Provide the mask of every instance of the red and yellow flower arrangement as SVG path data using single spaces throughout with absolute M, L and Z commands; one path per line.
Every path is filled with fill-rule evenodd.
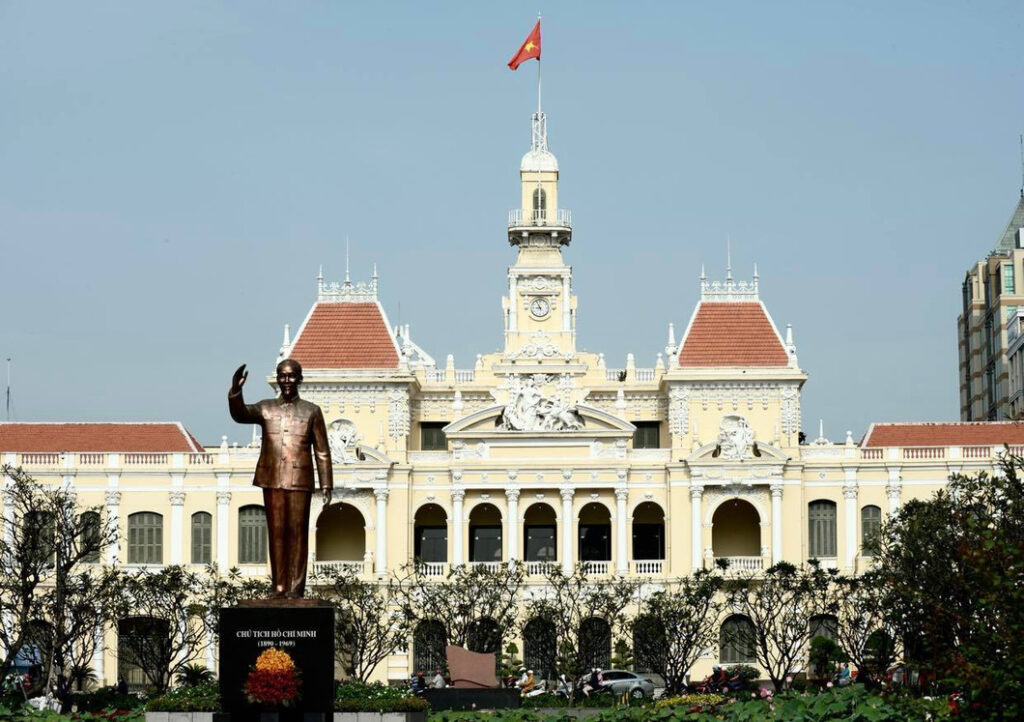
M 301 678 L 293 660 L 286 652 L 275 648 L 270 648 L 261 653 L 247 678 L 244 689 L 250 703 L 272 706 L 291 706 L 300 698 Z

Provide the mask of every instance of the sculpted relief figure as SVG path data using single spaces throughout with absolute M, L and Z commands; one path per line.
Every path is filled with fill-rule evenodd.
M 262 488 L 268 528 L 272 583 L 275 597 L 300 598 L 304 593 L 307 570 L 309 513 L 314 485 L 314 458 L 325 507 L 330 504 L 333 486 L 332 460 L 324 418 L 320 407 L 299 398 L 298 388 L 302 381 L 302 368 L 297 361 L 286 359 L 277 365 L 277 382 L 281 396 L 248 405 L 243 402 L 242 388 L 248 376 L 244 364 L 236 370 L 228 396 L 230 416 L 238 423 L 260 424 L 263 431 L 261 450 L 253 481 L 255 486 Z
M 754 432 L 744 417 L 736 415 L 727 415 L 722 418 L 718 439 L 718 444 L 721 450 L 721 456 L 727 459 L 741 459 L 752 455 L 752 449 L 754 442 Z
M 536 382 L 532 376 L 528 375 L 503 411 L 501 426 L 504 430 L 527 431 L 552 431 L 575 430 L 583 428 L 583 421 L 576 408 L 545 397 L 537 387 Z

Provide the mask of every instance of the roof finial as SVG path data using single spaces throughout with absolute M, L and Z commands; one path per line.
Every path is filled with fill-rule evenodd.
M 757 263 L 756 265 L 756 262 L 754 263 L 753 278 L 756 282 L 757 281 L 759 277 Z
M 1020 189 L 1021 198 L 1024 199 L 1024 134 L 1019 135 L 1020 145 L 1021 167 L 1021 191 Z
M 287 322 L 284 325 L 283 346 L 290 346 L 290 326 Z
M 703 263 L 702 262 L 701 269 L 700 279 L 702 282 L 706 281 L 706 276 L 705 267 Z
M 346 251 L 345 282 L 350 284 L 350 270 L 349 247 L 349 238 L 346 234 Z
M 378 277 L 377 265 L 375 261 L 373 264 L 372 278 L 377 279 Z
M 727 281 L 732 281 L 731 251 L 731 235 L 727 235 Z

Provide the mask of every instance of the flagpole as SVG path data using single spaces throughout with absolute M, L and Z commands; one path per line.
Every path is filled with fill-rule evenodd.
M 538 162 L 537 181 L 537 207 L 536 212 L 538 216 L 535 220 L 535 222 L 542 219 L 546 221 L 546 203 L 542 204 L 543 197 L 541 167 Z M 538 94 L 538 100 L 537 121 L 538 125 L 544 122 L 542 118 L 541 91 L 541 57 L 537 56 L 538 66 L 538 73 L 537 80 L 538 86 L 537 90 Z M 538 30 L 541 22 L 541 13 L 538 11 Z

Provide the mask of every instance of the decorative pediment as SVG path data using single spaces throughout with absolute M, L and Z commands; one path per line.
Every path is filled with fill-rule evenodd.
M 726 456 L 723 452 L 722 446 L 718 440 L 701 446 L 683 460 L 690 464 L 696 464 L 706 465 L 710 463 L 728 465 L 774 465 L 787 462 L 791 457 L 776 446 L 760 441 L 753 441 L 745 452 L 743 456 Z
M 446 426 L 443 431 L 449 439 L 466 439 L 492 437 L 516 438 L 523 437 L 597 437 L 604 438 L 631 437 L 637 428 L 624 419 L 594 407 L 580 404 L 572 407 L 571 423 L 549 424 L 545 423 L 531 424 L 532 428 L 509 428 L 508 405 L 494 405 L 467 415 Z

